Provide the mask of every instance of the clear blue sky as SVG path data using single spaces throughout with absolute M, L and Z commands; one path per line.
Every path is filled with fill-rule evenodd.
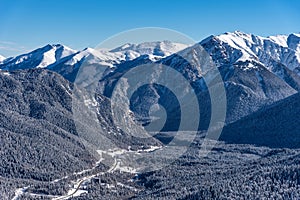
M 83 0 L 83 1 L 71 0 L 0 0 L 0 54 L 7 56 L 16 55 L 50 43 L 61 43 L 76 49 L 81 49 L 88 46 L 93 47 L 108 37 L 122 31 L 134 28 L 145 27 L 161 27 L 173 29 L 186 34 L 198 41 L 212 34 L 219 34 L 225 32 L 237 30 L 260 35 L 265 36 L 277 34 L 286 34 L 300 31 L 300 1 L 296 0 L 251 0 L 247 1 L 223 0 L 209 0 L 205 1 L 197 0 L 148 0 L 102 0 Z

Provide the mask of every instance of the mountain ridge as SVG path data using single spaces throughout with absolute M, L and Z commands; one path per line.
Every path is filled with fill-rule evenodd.
M 270 104 L 294 94 L 300 91 L 300 77 L 297 70 L 300 66 L 297 55 L 300 51 L 300 39 L 299 34 L 280 35 L 276 36 L 262 37 L 237 31 L 214 36 L 210 36 L 198 43 L 202 46 L 211 57 L 218 68 L 222 76 L 227 94 L 228 109 L 227 122 L 232 122 L 257 110 L 263 106 Z M 190 81 L 199 91 L 198 95 L 202 92 L 206 90 L 203 78 L 205 74 L 195 69 L 192 63 L 188 63 L 177 56 L 186 52 L 193 51 L 192 46 L 182 49 L 184 45 L 180 45 L 167 41 L 155 42 L 136 44 L 126 44 L 111 50 L 86 48 L 80 51 L 74 51 L 62 45 L 47 45 L 32 52 L 13 58 L 6 59 L 0 66 L 1 70 L 8 70 L 32 68 L 45 68 L 56 72 L 73 82 L 82 63 L 106 68 L 103 79 L 105 81 L 116 81 L 120 76 L 113 76 L 114 72 L 123 74 L 132 68 L 145 63 L 160 63 L 168 65 L 180 72 L 186 74 L 185 78 Z M 111 86 L 107 89 L 104 82 L 100 91 L 108 91 L 112 90 Z M 192 52 L 193 59 L 197 58 L 197 52 Z M 149 111 L 144 110 L 143 113 L 135 113 L 141 116 Z M 40 55 L 41 52 L 47 55 Z

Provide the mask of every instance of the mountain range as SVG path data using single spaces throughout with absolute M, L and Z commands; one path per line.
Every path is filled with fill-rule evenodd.
M 281 35 L 264 37 L 237 31 L 208 37 L 196 44 L 189 45 L 165 41 L 147 42 L 139 44 L 125 44 L 110 50 L 86 48 L 78 51 L 60 44 L 47 45 L 25 54 L 7 58 L 0 56 L 0 130 L 1 144 L 0 183 L 5 183 L 5 188 L 0 189 L 0 199 L 12 199 L 16 190 L 15 185 L 22 186 L 21 194 L 42 195 L 40 197 L 61 196 L 68 191 L 68 185 L 82 175 L 89 174 L 94 170 L 104 176 L 103 181 L 111 181 L 109 177 L 116 179 L 127 175 L 117 173 L 108 175 L 102 172 L 107 167 L 98 163 L 99 153 L 93 151 L 93 145 L 98 145 L 93 138 L 86 138 L 78 132 L 101 133 L 123 151 L 142 151 L 153 146 L 158 147 L 168 144 L 169 140 L 156 135 L 152 139 L 135 137 L 115 124 L 111 110 L 113 92 L 117 92 L 120 99 L 126 98 L 126 91 L 131 85 L 125 81 L 121 90 L 116 90 L 116 85 L 128 71 L 142 65 L 166 65 L 183 75 L 193 89 L 199 101 L 200 116 L 198 132 L 205 133 L 211 120 L 212 104 L 208 87 L 214 80 L 206 82 L 207 76 L 212 69 L 211 65 L 198 66 L 197 61 L 201 60 L 203 53 L 196 48 L 201 45 L 220 73 L 225 93 L 220 93 L 215 101 L 217 105 L 222 103 L 220 99 L 226 98 L 226 112 L 225 125 L 220 138 L 227 143 L 238 145 L 242 144 L 262 146 L 261 152 L 267 151 L 263 148 L 286 148 L 295 149 L 300 148 L 299 110 L 300 72 L 300 34 Z M 139 88 L 129 100 L 129 109 L 120 105 L 125 123 L 130 128 L 137 126 L 143 129 L 155 121 L 150 115 L 150 109 L 157 104 L 162 105 L 166 111 L 167 119 L 162 131 L 171 133 L 179 129 L 181 108 L 179 102 L 187 102 L 189 93 L 182 89 L 180 97 L 161 86 L 150 84 Z M 72 99 L 76 86 L 76 77 L 83 63 L 104 68 L 104 74 L 98 79 L 96 95 L 92 97 L 96 103 L 96 116 L 101 128 L 95 128 L 84 108 L 92 106 L 81 99 Z M 167 76 L 161 71 L 157 70 L 147 74 L 139 73 L 140 80 L 152 78 L 151 82 Z M 83 114 L 80 118 L 73 117 L 75 112 Z M 157 183 L 148 183 L 142 187 L 151 187 Z M 73 102 L 78 100 L 84 102 L 75 106 Z M 86 94 L 84 88 L 79 88 L 79 93 Z M 54 193 L 48 192 L 47 188 L 55 188 Z M 143 180 L 143 176 L 151 174 L 144 174 L 135 179 Z M 60 180 L 65 183 L 59 189 Z M 187 125 L 184 131 L 191 131 Z M 38 189 L 32 187 L 32 185 L 39 185 Z M 182 159 L 190 159 L 188 155 Z M 191 60 L 186 60 L 187 54 Z M 171 78 L 176 82 L 176 76 Z M 52 182 L 45 187 L 46 182 Z M 87 167 L 91 171 L 84 171 Z M 128 194 L 132 195 L 130 188 Z
M 245 116 L 254 112 L 261 108 L 299 92 L 300 88 L 300 34 L 281 35 L 265 37 L 256 36 L 252 34 L 248 34 L 238 31 L 225 33 L 217 36 L 210 36 L 198 43 L 200 44 L 211 57 L 221 74 L 226 91 L 227 105 L 227 112 L 226 123 L 230 123 L 238 120 Z M 73 83 L 75 79 L 80 65 L 85 62 L 107 68 L 100 82 L 100 92 L 109 98 L 115 84 L 124 73 L 136 66 L 146 63 L 160 63 L 168 65 L 185 75 L 185 77 L 193 86 L 198 92 L 197 96 L 202 96 L 203 101 L 200 106 L 204 119 L 209 118 L 209 101 L 206 87 L 203 78 L 204 74 L 196 70 L 188 63 L 183 59 L 179 59 L 180 53 L 189 50 L 188 45 L 166 41 L 159 42 L 147 42 L 140 44 L 125 44 L 112 50 L 87 48 L 80 51 L 77 51 L 63 45 L 58 44 L 54 45 L 47 45 L 26 54 L 4 59 L 0 65 L 1 71 L 9 71 L 23 69 L 43 68 L 57 72 Z M 154 102 L 158 102 L 161 97 L 160 95 L 155 97 L 156 89 L 147 88 L 148 96 L 145 96 L 143 103 L 133 99 L 132 102 L 139 102 L 131 107 L 139 121 L 147 121 L 148 117 L 148 110 Z M 171 113 L 178 109 L 177 107 L 169 104 L 169 109 Z M 173 102 L 166 97 L 165 102 Z M 169 125 L 174 127 L 175 120 Z M 198 56 L 194 53 L 194 57 Z

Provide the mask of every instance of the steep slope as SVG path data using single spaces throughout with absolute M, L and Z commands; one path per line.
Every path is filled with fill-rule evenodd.
M 37 70 L 32 71 L 22 70 L 24 71 L 12 72 L 9 75 L 4 72 L 0 72 L 0 84 L 1 88 L 0 99 L 0 119 L 1 117 L 0 130 L 1 143 L 0 152 L 1 156 L 0 171 L 0 176 L 8 178 L 16 178 L 46 181 L 55 179 L 72 172 L 81 170 L 89 167 L 97 160 L 94 156 L 90 154 L 81 141 L 76 135 L 76 131 L 72 117 L 70 102 L 71 101 L 70 92 L 70 84 L 62 77 L 52 72 Z
M 252 144 L 261 145 L 278 148 L 300 148 L 300 130 L 299 123 L 300 125 L 300 120 L 298 116 L 300 112 L 300 94 L 298 93 L 289 97 L 264 108 L 263 108 L 258 111 L 235 122 L 224 127 L 222 134 L 220 139 L 232 143 L 237 143 Z

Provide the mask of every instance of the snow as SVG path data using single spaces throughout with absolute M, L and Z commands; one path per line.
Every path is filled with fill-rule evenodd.
M 150 60 L 155 62 L 156 61 L 162 58 L 161 56 L 150 55 L 148 56 Z
M 56 62 L 55 54 L 56 50 L 57 49 L 52 48 L 54 49 L 52 49 L 48 51 L 43 54 L 43 58 L 39 65 L 38 64 L 37 68 L 43 68 L 47 67 L 47 66 L 52 64 Z
M 62 50 L 60 57 L 59 56 L 60 59 L 71 55 L 77 53 L 77 51 L 70 48 L 64 45 L 56 45 L 58 46 L 63 49 Z
M 28 55 L 24 55 L 24 56 L 19 57 L 15 62 L 16 65 L 21 63 L 28 59 L 29 56 Z
M 129 48 L 133 45 L 129 43 L 127 43 L 119 47 L 119 49 L 124 50 Z
M 136 151 L 129 150 L 131 149 L 129 147 L 128 150 L 124 149 L 110 149 L 106 151 L 100 150 L 96 150 L 101 157 L 103 153 L 104 153 L 113 157 L 115 157 L 119 155 L 122 155 L 126 153 L 137 153 L 148 152 L 152 152 L 156 150 L 161 149 L 161 147 L 159 146 L 150 146 L 150 148 L 146 149 L 140 149 Z
M 77 67 L 77 64 L 86 59 L 85 62 L 89 64 L 94 64 L 101 65 L 108 68 L 114 68 L 118 64 L 122 62 L 135 59 L 143 55 L 147 54 L 151 60 L 156 61 L 166 56 L 170 55 L 183 49 L 187 47 L 187 45 L 178 43 L 174 43 L 169 41 L 164 41 L 160 42 L 149 42 L 138 44 L 126 44 L 113 50 L 105 49 L 100 49 L 86 48 L 80 51 L 74 50 L 66 46 L 59 44 L 48 45 L 34 50 L 28 53 L 12 58 L 8 59 L 2 64 L 1 69 L 13 70 L 17 69 L 38 68 L 46 68 L 51 69 L 57 65 L 62 63 L 61 67 L 68 66 L 73 66 Z M 0 57 L 0 64 L 4 58 Z
M 111 172 L 116 171 L 126 172 L 128 173 L 135 174 L 139 171 L 137 169 L 127 166 L 123 166 L 122 167 L 121 162 L 117 162 L 116 166 L 115 167 Z
M 47 45 L 45 46 L 34 50 L 28 53 L 6 59 L 2 62 L 2 69 L 8 69 L 6 70 L 15 69 L 40 68 L 47 68 L 47 67 L 56 63 L 60 62 L 60 60 L 77 52 L 77 51 L 63 45 L 58 44 L 52 45 Z
M 252 57 L 246 52 L 247 51 L 242 50 L 242 56 L 236 61 L 242 61 L 243 62 L 251 60 Z
M 78 62 L 83 58 L 87 56 L 88 54 L 84 52 L 79 52 L 81 53 L 78 53 L 74 56 L 68 61 L 64 64 L 70 65 L 74 65 Z
M 121 165 L 123 164 L 120 159 L 124 155 L 137 154 L 153 152 L 154 151 L 161 148 L 162 147 L 156 146 L 150 146 L 150 148 L 146 149 L 140 149 L 136 151 L 129 150 L 131 149 L 129 148 L 128 150 L 124 149 L 112 149 L 105 151 L 101 150 L 97 150 L 98 153 L 101 157 L 103 153 L 108 155 L 116 159 L 115 165 L 107 172 L 110 172 L 117 171 L 117 170 L 129 173 L 133 173 L 133 174 L 137 173 L 137 169 L 127 166 Z
M 154 42 L 146 42 L 138 44 L 132 44 L 128 43 L 112 50 L 106 49 L 97 49 L 87 48 L 80 51 L 72 50 L 71 48 L 58 44 L 45 46 L 29 53 L 13 58 L 6 59 L 1 68 L 6 70 L 28 68 L 46 68 L 50 69 L 57 64 L 63 63 L 62 67 L 67 66 L 72 66 L 77 67 L 80 62 L 84 59 L 89 64 L 97 64 L 107 68 L 105 72 L 113 71 L 121 62 L 135 59 L 143 55 L 147 55 L 147 58 L 154 62 L 187 48 L 190 45 L 167 41 L 158 41 Z M 232 64 L 239 62 L 245 62 L 244 68 L 248 69 L 254 67 L 253 62 L 263 66 L 270 66 L 270 59 L 281 62 L 292 70 L 297 69 L 300 65 L 300 47 L 299 40 L 300 34 L 280 35 L 266 37 L 262 37 L 244 33 L 239 31 L 225 33 L 218 36 L 211 36 L 203 40 L 201 43 L 206 43 L 217 37 L 220 46 L 224 47 L 225 56 L 224 61 L 228 61 Z M 32 66 L 32 63 L 37 63 L 36 66 Z M 293 40 L 287 40 L 290 36 Z M 218 60 L 218 66 L 222 61 Z M 212 52 L 215 48 L 211 47 Z M 0 61 L 1 64 L 1 56 Z
M 136 151 L 132 151 L 130 148 L 126 149 L 120 149 L 114 148 L 116 149 L 110 149 L 105 151 L 101 150 L 97 150 L 98 154 L 102 157 L 103 154 L 106 154 L 110 156 L 115 159 L 115 163 L 114 164 L 107 172 L 112 173 L 110 172 L 118 171 L 130 173 L 134 174 L 138 173 L 138 169 L 128 166 L 127 167 L 126 161 L 122 163 L 122 159 L 126 159 L 126 155 L 133 156 L 135 155 L 133 154 L 139 154 L 152 152 L 162 148 L 163 147 L 157 146 L 150 146 L 150 148 L 144 149 L 140 149 Z
M 245 41 L 248 41 L 253 44 L 253 42 L 250 35 L 244 34 L 240 34 L 240 32 L 235 32 L 233 33 L 226 33 L 219 36 L 217 36 L 217 38 L 224 42 L 228 44 L 232 47 L 238 49 L 243 48 L 243 49 L 251 51 L 247 45 Z
M 217 36 L 211 36 L 201 42 L 201 44 L 209 44 L 211 40 L 216 40 L 210 44 L 214 45 L 216 41 L 222 50 L 221 53 L 224 52 L 225 54 L 221 56 L 225 59 L 221 61 L 217 55 L 216 58 L 218 63 L 219 61 L 218 65 L 221 65 L 228 61 L 232 64 L 235 64 L 239 62 L 245 62 L 245 65 L 241 66 L 246 70 L 256 66 L 252 63 L 256 63 L 261 66 L 265 66 L 268 70 L 272 70 L 269 66 L 275 62 L 279 62 L 287 66 L 290 70 L 294 70 L 300 67 L 300 34 L 280 35 L 271 36 L 267 37 L 262 37 L 244 33 L 239 31 L 234 31 L 236 32 L 231 32 L 222 34 Z M 209 46 L 205 48 L 211 53 L 214 51 L 215 47 L 213 46 Z M 294 71 L 300 75 L 300 72 Z M 278 76 L 277 72 L 273 72 Z M 279 77 L 282 79 L 282 76 Z
M 160 56 L 164 57 L 180 51 L 188 47 L 190 45 L 167 41 L 155 41 L 153 42 L 145 42 L 138 44 L 132 44 L 128 43 L 120 47 L 111 50 L 111 52 L 125 52 L 130 51 L 138 53 L 140 55 L 151 55 Z
M 84 104 L 89 107 L 92 106 L 93 107 L 98 105 L 97 101 L 94 99 L 90 100 L 92 99 L 86 99 L 85 101 L 84 99 Z
M 72 197 L 76 197 L 81 195 L 82 194 L 88 193 L 88 191 L 86 190 L 82 190 L 80 189 L 76 191 L 76 189 L 73 189 L 69 191 L 68 194 L 68 195 L 72 195 Z
M 254 43 L 250 34 L 247 34 L 236 31 L 236 32 L 231 33 L 227 33 L 217 36 L 218 39 L 232 47 L 241 51 L 243 53 L 237 61 L 244 61 L 251 60 L 257 56 L 252 52 L 250 46 L 254 44 Z
M 8 72 L 2 72 L 3 76 L 4 75 L 10 76 L 11 74 Z
M 104 66 L 113 67 L 113 64 L 115 64 L 119 63 L 123 60 L 125 60 L 125 55 L 120 53 L 114 53 L 110 52 L 107 50 L 96 50 L 91 48 L 87 48 L 81 51 L 80 51 L 68 61 L 64 64 L 70 65 L 74 65 L 83 59 L 88 57 L 88 59 L 86 62 L 93 64 L 94 63 L 100 64 Z
M 161 147 L 159 146 L 149 146 L 151 147 L 147 149 L 137 150 L 137 152 L 152 152 L 156 150 L 161 149 Z
M 288 47 L 287 42 L 287 40 L 288 36 L 286 35 L 278 35 L 274 36 L 270 36 L 268 37 L 270 40 L 283 47 L 287 47 L 286 48 Z
M 126 185 L 120 182 L 117 182 L 117 185 L 122 187 L 127 188 L 136 192 L 139 191 L 139 190 L 131 186 Z
M 58 44 L 54 45 L 50 45 L 51 47 L 51 49 L 43 53 L 43 58 L 39 65 L 38 64 L 37 68 L 45 68 L 52 64 L 53 64 L 60 61 L 63 58 L 71 55 L 76 53 L 76 51 L 66 46 Z
M 21 188 L 18 188 L 15 192 L 15 196 L 11 199 L 14 200 L 19 200 L 21 196 L 22 195 L 23 195 L 28 188 L 29 187 L 25 187 Z
M 4 57 L 4 56 L 0 55 L 0 63 L 7 58 Z
M 300 63 L 300 44 L 299 44 L 296 50 L 295 55 L 299 63 Z
M 116 65 L 122 62 L 135 59 L 143 55 L 147 54 L 152 61 L 156 61 L 168 55 L 170 55 L 183 49 L 188 45 L 178 43 L 174 43 L 167 41 L 161 42 L 149 42 L 138 44 L 132 44 L 128 43 L 121 46 L 117 48 L 111 50 L 105 49 L 99 49 L 87 48 L 77 53 L 69 60 L 64 64 L 69 65 L 74 65 L 83 59 L 88 58 L 85 62 L 92 64 L 96 63 L 107 67 L 112 68 Z

